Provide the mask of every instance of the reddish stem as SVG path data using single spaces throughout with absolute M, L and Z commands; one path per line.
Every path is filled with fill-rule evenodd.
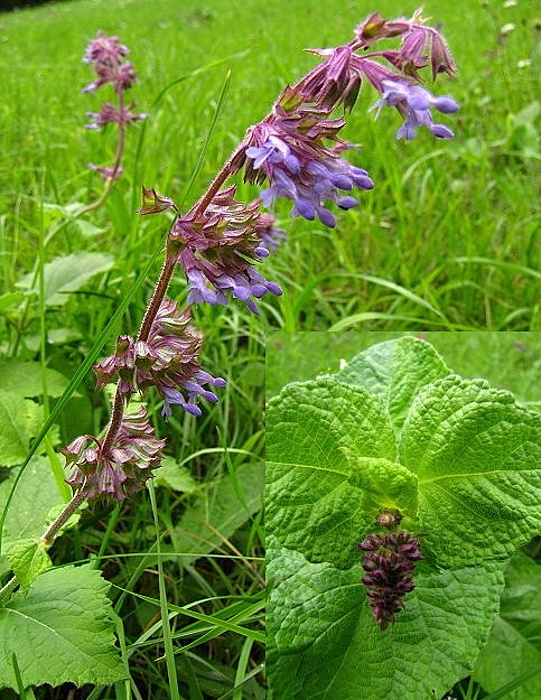
M 137 338 L 138 340 L 147 341 L 152 324 L 168 289 L 169 283 L 173 273 L 176 262 L 175 256 L 168 256 L 165 260 L 151 298 L 147 306 L 139 331 Z

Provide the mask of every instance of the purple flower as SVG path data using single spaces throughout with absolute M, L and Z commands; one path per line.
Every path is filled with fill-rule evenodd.
M 95 171 L 100 173 L 104 181 L 115 180 L 119 178 L 123 171 L 123 167 L 119 165 L 115 168 L 114 166 L 98 166 L 92 163 L 88 163 L 88 168 Z
M 137 391 L 143 392 L 154 385 L 165 400 L 162 415 L 171 416 L 171 405 L 180 405 L 185 410 L 195 416 L 201 415 L 201 409 L 195 404 L 200 396 L 215 403 L 218 399 L 215 394 L 203 385 L 210 384 L 216 387 L 223 387 L 226 383 L 224 379 L 214 377 L 202 369 L 197 357 L 202 343 L 202 336 L 190 325 L 191 317 L 189 311 L 180 311 L 174 301 L 164 299 L 154 320 L 147 340 L 135 340 L 129 336 L 119 336 L 115 354 L 105 359 L 93 367 L 97 377 L 97 384 L 100 388 L 114 378 L 118 378 L 120 391 L 127 396 Z
M 87 117 L 91 118 L 92 122 L 86 125 L 87 129 L 98 131 L 104 126 L 110 123 L 124 124 L 144 120 L 148 115 L 144 113 L 136 114 L 131 113 L 131 109 L 134 105 L 130 105 L 130 108 L 124 107 L 118 109 L 110 103 L 106 101 L 99 112 L 87 112 Z
M 429 108 L 434 107 L 439 111 L 446 114 L 453 113 L 458 110 L 458 104 L 449 96 L 435 97 L 422 87 L 394 80 L 383 80 L 382 82 L 382 96 L 372 108 L 377 110 L 378 115 L 382 106 L 396 107 L 405 119 L 404 123 L 397 133 L 397 138 L 404 137 L 409 140 L 415 137 L 417 127 L 426 126 L 438 138 L 447 139 L 453 137 L 453 132 L 443 124 L 435 124 Z
M 86 63 L 93 64 L 98 79 L 84 88 L 83 92 L 94 91 L 107 83 L 112 84 L 118 94 L 130 88 L 137 79 L 135 72 L 131 63 L 123 60 L 128 52 L 127 47 L 119 43 L 118 36 L 107 37 L 100 31 L 97 38 L 88 45 L 83 59 Z
M 274 217 L 259 211 L 260 201 L 256 200 L 247 205 L 234 201 L 235 187 L 230 187 L 217 193 L 202 215 L 178 217 L 170 234 L 170 243 L 178 247 L 177 260 L 187 276 L 189 289 L 188 302 L 192 304 L 206 302 L 212 304 L 227 304 L 229 295 L 244 302 L 252 313 L 259 313 L 254 299 L 259 299 L 269 292 L 275 295 L 281 295 L 281 288 L 275 283 L 267 281 L 254 266 L 263 258 L 267 257 L 283 237 L 281 230 L 274 229 Z
M 320 107 L 326 106 L 330 111 L 343 103 L 348 110 L 353 107 L 357 98 L 361 84 L 361 76 L 355 63 L 356 57 L 351 47 L 346 45 L 330 49 L 311 49 L 310 52 L 326 58 L 323 62 L 308 73 L 306 77 L 301 80 L 296 89 L 305 101 L 316 103 Z M 292 91 L 287 91 L 283 94 L 287 99 Z
M 395 621 L 395 615 L 403 609 L 403 599 L 405 594 L 414 590 L 413 576 L 416 562 L 424 558 L 419 549 L 419 543 L 410 532 L 403 531 L 383 535 L 377 534 L 371 534 L 357 545 L 365 553 L 363 564 L 364 574 L 362 581 L 367 590 L 368 602 L 373 611 L 374 620 L 382 630 Z
M 324 204 L 329 201 L 335 202 L 342 209 L 350 209 L 358 204 L 357 199 L 349 195 L 343 195 L 340 191 L 350 192 L 353 188 L 372 189 L 373 183 L 366 170 L 352 165 L 337 155 L 348 146 L 342 142 L 330 149 L 322 144 L 323 138 L 336 138 L 336 133 L 343 124 L 343 120 L 320 120 L 308 131 L 300 130 L 307 117 L 299 112 L 296 117 L 259 123 L 252 131 L 246 154 L 248 160 L 246 168 L 246 179 L 253 182 L 263 179 L 269 180 L 270 187 L 260 193 L 265 206 L 271 206 L 277 197 L 289 198 L 294 204 L 292 213 L 313 221 L 317 216 L 324 225 L 333 228 L 336 223 L 335 216 Z
M 431 34 L 430 55 L 431 64 L 433 79 L 435 80 L 437 75 L 444 72 L 451 76 L 455 73 L 457 69 L 444 39 L 439 32 L 433 30 Z
M 111 445 L 107 446 L 105 441 L 90 435 L 82 435 L 60 450 L 66 457 L 67 465 L 75 468 L 67 481 L 76 493 L 81 493 L 90 500 L 100 497 L 110 497 L 119 501 L 141 489 L 148 478 L 152 477 L 152 470 L 160 465 L 161 453 L 166 441 L 156 438 L 145 409 L 141 407 L 136 412 L 124 415 L 116 436 Z

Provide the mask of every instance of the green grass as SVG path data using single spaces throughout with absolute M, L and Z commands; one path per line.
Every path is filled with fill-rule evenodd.
M 178 201 L 184 196 L 214 118 L 221 91 L 231 70 L 226 99 L 185 205 L 195 201 L 252 122 L 264 116 L 283 85 L 297 80 L 315 61 L 303 49 L 348 41 L 356 24 L 374 9 L 389 17 L 416 9 L 386 0 L 370 7 L 330 0 L 210 1 L 75 0 L 0 16 L 0 138 L 0 352 L 33 361 L 44 347 L 43 362 L 71 377 L 162 241 L 167 227 L 165 216 L 137 217 L 140 187 L 145 184 Z M 278 211 L 289 240 L 265 266 L 268 278 L 280 282 L 285 295 L 264 303 L 258 320 L 239 307 L 197 309 L 197 324 L 206 335 L 204 368 L 229 380 L 217 406 L 209 407 L 198 421 L 177 414 L 165 425 L 154 402 L 150 408 L 161 435 L 168 436 L 168 454 L 186 466 L 209 500 L 226 473 L 235 476 L 243 463 L 263 459 L 262 414 L 265 334 L 270 331 L 353 330 L 357 331 L 532 330 L 541 328 L 540 286 L 539 119 L 534 107 L 540 93 L 539 29 L 533 3 L 439 3 L 425 2 L 425 14 L 442 23 L 460 70 L 455 81 L 442 80 L 435 92 L 454 94 L 462 108 L 453 120 L 454 142 L 436 142 L 424 133 L 408 144 L 394 140 L 400 117 L 386 109 L 376 122 L 367 112 L 377 96 L 366 87 L 350 119 L 344 135 L 363 147 L 351 159 L 371 172 L 377 188 L 362 194 L 359 209 L 341 214 L 335 232 L 299 219 L 289 221 L 287 204 Z M 202 496 L 161 486 L 156 492 L 158 529 L 163 539 L 161 561 L 156 556 L 157 539 L 149 497 L 145 493 L 116 509 L 98 507 L 85 515 L 79 528 L 61 537 L 52 552 L 55 563 L 94 558 L 113 585 L 114 607 L 123 621 L 133 697 L 174 698 L 168 683 L 175 660 L 181 698 L 264 698 L 262 619 L 262 514 L 257 513 L 213 550 L 184 565 L 179 524 L 190 506 L 202 502 Z M 141 82 L 132 91 L 139 110 L 150 112 L 148 121 L 133 128 L 128 136 L 124 175 L 104 207 L 85 219 L 93 227 L 68 224 L 50 239 L 46 233 L 61 220 L 50 206 L 89 201 L 101 192 L 100 178 L 86 168 L 89 161 L 105 165 L 111 160 L 115 134 L 85 131 L 85 111 L 97 111 L 108 94 L 84 95 L 80 91 L 93 77 L 81 59 L 86 45 L 100 28 L 127 43 Z M 12 295 L 23 275 L 33 270 L 40 250 L 38 269 L 57 256 L 79 251 L 112 253 L 116 263 L 107 275 L 95 277 L 63 306 L 52 309 L 31 305 L 23 312 L 21 298 Z M 93 390 L 93 376 L 87 376 L 61 418 L 59 445 L 84 432 L 98 432 L 106 422 L 109 402 Z M 111 353 L 115 335 L 135 332 L 154 281 L 150 274 L 105 342 L 102 354 Z M 122 689 L 96 688 L 75 697 L 127 697 Z M 170 288 L 173 298 L 185 300 L 185 282 L 177 275 Z M 161 626 L 165 591 L 169 606 L 171 639 Z M 64 698 L 69 689 L 41 689 L 38 698 Z M 249 632 L 244 636 L 223 626 L 239 619 Z M 516 28 L 502 41 L 500 29 L 511 21 Z M 240 193 L 254 196 L 257 190 L 239 185 Z

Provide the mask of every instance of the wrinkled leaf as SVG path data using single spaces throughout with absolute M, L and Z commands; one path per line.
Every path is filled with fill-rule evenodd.
M 428 385 L 421 390 L 413 403 L 403 428 L 399 450 L 399 461 L 419 477 L 421 528 L 430 534 L 426 546 L 441 565 L 464 564 L 493 557 L 508 557 L 522 543 L 541 530 L 541 424 L 538 414 L 515 403 L 514 398 L 509 392 L 493 389 L 483 380 L 468 380 L 452 375 Z
M 272 554 L 267 570 L 270 592 L 267 616 L 268 632 L 267 663 L 270 691 L 269 700 L 313 700 L 327 698 L 346 700 L 415 700 L 432 697 L 440 698 L 458 679 L 467 675 L 477 651 L 487 639 L 496 612 L 503 583 L 502 565 L 493 563 L 449 571 L 437 571 L 428 567 L 417 573 L 415 591 L 407 596 L 405 610 L 398 616 L 395 624 L 383 632 L 374 624 L 360 580 L 362 573 L 361 565 L 342 571 L 327 563 L 310 564 L 299 553 L 283 550 Z
M 100 572 L 87 565 L 79 567 L 72 566 L 46 571 L 32 584 L 27 594 L 19 592 L 14 595 L 8 605 L 0 610 L 0 688 L 17 689 L 11 654 L 15 654 L 24 686 L 48 684 L 55 686 L 68 682 L 78 685 L 112 683 L 126 676 L 114 638 L 114 626 L 111 615 L 111 604 L 107 594 L 110 585 L 101 578 Z
M 290 385 L 267 404 L 266 529 L 268 540 L 268 578 L 271 591 L 267 617 L 269 636 L 267 651 L 271 696 L 275 700 L 341 699 L 362 700 L 407 700 L 440 696 L 470 671 L 496 617 L 506 564 L 517 547 L 541 529 L 541 424 L 536 413 L 516 403 L 511 393 L 490 388 L 484 380 L 467 380 L 451 373 L 431 347 L 415 338 L 404 338 L 367 349 L 336 376 Z M 404 517 L 400 526 L 413 531 L 419 539 L 424 560 L 417 565 L 414 591 L 404 597 L 405 610 L 397 614 L 395 624 L 383 631 L 374 623 L 361 583 L 361 556 L 356 544 L 368 532 L 378 531 L 374 516 L 384 508 L 398 508 Z
M 447 376 L 450 372 L 441 357 L 431 345 L 419 339 L 407 336 L 399 339 L 380 343 L 372 346 L 352 359 L 341 372 L 336 374 L 335 378 L 343 382 L 358 386 L 377 396 L 382 402 L 396 427 L 401 428 L 412 401 L 420 388 L 434 380 Z
M 322 378 L 316 381 L 289 385 L 279 397 L 269 402 L 267 413 L 268 430 L 265 493 L 265 521 L 267 533 L 277 533 L 283 546 L 302 552 L 310 561 L 330 561 L 339 566 L 347 566 L 355 555 L 355 547 L 360 534 L 366 531 L 377 513 L 371 508 L 363 510 L 364 491 L 356 486 L 358 466 L 352 467 L 352 458 L 385 459 L 389 465 L 395 461 L 396 446 L 391 422 L 379 401 L 362 389 L 337 382 L 330 378 Z
M 488 642 L 478 657 L 472 677 L 481 684 L 486 691 L 493 692 L 518 679 L 522 674 L 529 675 L 535 668 L 540 671 L 532 677 L 525 678 L 523 683 L 505 696 L 506 700 L 530 700 L 541 697 L 541 566 L 528 557 L 520 553 L 514 556 L 505 574 L 505 588 L 501 601 L 501 609 L 490 634 Z

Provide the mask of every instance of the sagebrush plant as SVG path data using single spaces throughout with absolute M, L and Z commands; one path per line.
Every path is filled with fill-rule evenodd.
M 67 480 L 73 496 L 37 542 L 23 552 L 19 546 L 8 552 L 13 573 L 0 591 L 4 606 L 8 609 L 15 595 L 39 585 L 40 575 L 52 566 L 45 552 L 81 505 L 96 500 L 122 501 L 145 486 L 167 451 L 166 441 L 158 437 L 145 403 L 150 391 L 157 391 L 163 402 L 162 414 L 168 418 L 178 406 L 196 418 L 201 415 L 201 398 L 215 403 L 226 381 L 203 368 L 199 359 L 203 338 L 193 323 L 192 308 L 199 304 L 226 305 L 233 299 L 242 301 L 251 312 L 258 314 L 257 302 L 268 294 L 279 296 L 282 288 L 261 273 L 261 263 L 287 239 L 270 210 L 277 197 L 291 200 L 291 215 L 318 221 L 329 229 L 336 226 L 336 210 L 352 210 L 359 202 L 351 193 L 375 187 L 367 169 L 348 161 L 356 159 L 355 146 L 339 137 L 363 83 L 371 85 L 380 95 L 374 106 L 376 117 L 385 106 L 396 108 L 403 119 L 397 138 L 412 139 L 418 128 L 425 127 L 439 140 L 454 136 L 449 126 L 433 121 L 432 107 L 443 114 L 455 113 L 459 105 L 449 96 L 433 96 L 423 85 L 421 70 L 429 68 L 434 80 L 441 72 L 451 76 L 457 70 L 442 35 L 424 22 L 420 10 L 410 19 L 387 20 L 374 13 L 356 27 L 353 40 L 336 48 L 310 50 L 322 61 L 295 84 L 286 86 L 273 105 L 270 113 L 249 130 L 199 199 L 186 213 L 172 199 L 144 186 L 140 216 L 168 212 L 172 220 L 166 235 L 162 268 L 136 334 L 119 336 L 114 353 L 94 366 L 98 388 L 115 382 L 109 423 L 102 434 L 81 434 L 60 450 L 72 472 Z M 125 59 L 129 50 L 118 39 L 100 33 L 89 45 L 84 59 L 93 66 L 97 78 L 84 90 L 113 89 L 116 102 L 105 102 L 100 111 L 89 113 L 91 130 L 113 124 L 118 130 L 117 148 L 112 165 L 89 165 L 103 177 L 105 187 L 99 198 L 75 211 L 74 220 L 103 204 L 121 174 L 127 127 L 147 117 L 126 103 L 126 94 L 137 80 L 133 65 Z M 9 662 L 2 684 L 15 688 L 49 680 L 44 670 L 42 677 Z M 168 296 L 171 279 L 179 273 L 186 277 L 188 296 L 184 308 Z M 265 186 L 256 200 L 245 202 L 239 197 L 235 178 Z M 93 682 L 75 671 L 64 680 Z M 113 667 L 110 680 L 116 680 L 126 671 Z M 389 620 L 399 602 L 387 605 Z M 169 666 L 170 682 L 176 684 L 174 670 Z M 23 469 L 38 447 L 36 441 Z M 167 644 L 166 613 L 164 635 Z

